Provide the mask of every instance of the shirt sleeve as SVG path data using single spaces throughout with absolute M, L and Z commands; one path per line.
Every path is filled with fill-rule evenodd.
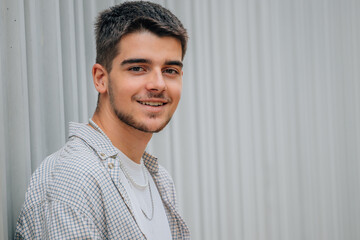
M 77 209 L 67 204 L 60 202 L 52 201 L 27 209 L 23 209 L 18 220 L 15 235 L 15 239 L 101 239 L 96 227 L 89 217 Z

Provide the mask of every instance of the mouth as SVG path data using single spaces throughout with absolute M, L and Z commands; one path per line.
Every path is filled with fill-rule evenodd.
M 166 104 L 166 102 L 162 102 L 146 101 L 136 101 L 139 103 L 143 105 L 149 106 L 156 107 L 162 106 Z

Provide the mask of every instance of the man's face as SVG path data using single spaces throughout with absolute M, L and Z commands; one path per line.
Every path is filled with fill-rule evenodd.
M 167 125 L 176 109 L 180 98 L 182 86 L 182 50 L 180 41 L 172 37 L 159 37 L 152 33 L 146 31 L 144 32 L 137 32 L 126 35 L 121 39 L 119 46 L 119 53 L 114 59 L 112 65 L 112 69 L 109 75 L 108 93 L 112 110 L 121 121 L 134 128 L 146 132 L 157 132 L 163 129 Z

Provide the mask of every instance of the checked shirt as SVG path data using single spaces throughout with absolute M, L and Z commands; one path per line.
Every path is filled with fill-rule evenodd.
M 20 214 L 16 228 L 15 239 L 146 239 L 135 219 L 130 201 L 123 185 L 120 180 L 120 170 L 118 154 L 119 150 L 115 148 L 107 137 L 85 124 L 70 123 L 69 139 L 63 148 L 46 158 L 32 176 L 25 198 L 25 202 Z M 159 165 L 156 158 L 145 152 L 143 156 L 144 163 L 152 176 L 162 199 L 167 216 L 173 239 L 190 239 L 188 228 L 177 210 L 175 191 L 173 182 L 167 171 Z

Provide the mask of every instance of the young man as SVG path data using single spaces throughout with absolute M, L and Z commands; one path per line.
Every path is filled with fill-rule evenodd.
M 182 86 L 182 61 L 186 50 L 187 34 L 180 21 L 170 12 L 159 5 L 148 2 L 127 2 L 102 12 L 97 19 L 96 32 L 97 58 L 92 70 L 94 85 L 99 93 L 97 109 L 88 124 L 71 123 L 69 140 L 61 150 L 49 156 L 33 174 L 16 230 L 15 239 L 189 239 L 189 230 L 177 210 L 174 187 L 171 177 L 158 163 L 156 158 L 144 151 L 153 133 L 162 130 L 170 120 L 179 102 Z

